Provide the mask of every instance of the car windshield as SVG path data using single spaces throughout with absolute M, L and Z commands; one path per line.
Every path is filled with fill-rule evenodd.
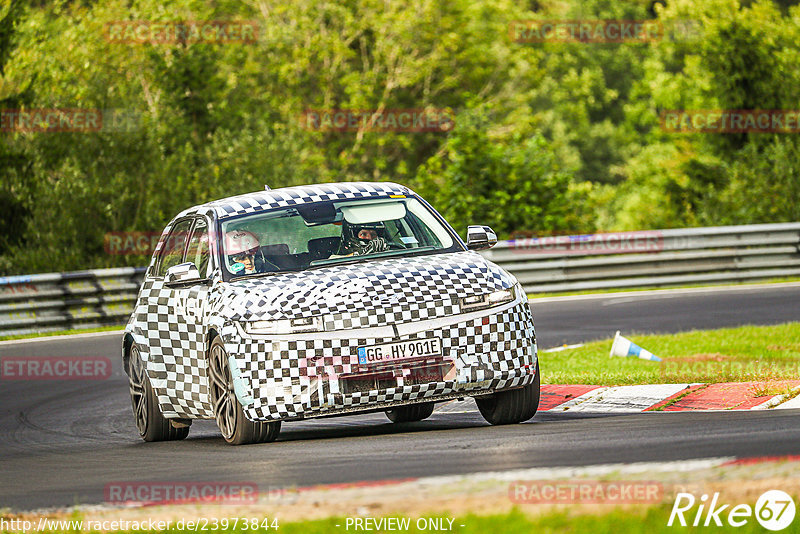
M 387 257 L 412 255 L 453 249 L 456 244 L 450 232 L 419 199 L 401 198 L 339 201 L 313 203 L 251 215 L 222 222 L 224 266 L 230 276 L 237 277 L 249 275 L 301 270 L 340 263 Z

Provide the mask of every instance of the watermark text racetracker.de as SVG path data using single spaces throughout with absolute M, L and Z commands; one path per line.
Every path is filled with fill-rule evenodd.
M 24 356 L 15 357 L 9 356 L 0 359 L 0 380 L 9 381 L 36 380 L 105 380 L 111 376 L 112 363 L 109 357 L 83 356 L 62 356 L 46 357 Z
M 510 500 L 517 504 L 634 504 L 661 503 L 664 495 L 663 485 L 659 482 L 649 481 L 606 481 L 575 479 L 573 480 L 551 480 L 517 481 L 510 483 L 508 492 Z
M 663 360 L 660 364 L 660 372 L 663 380 L 676 382 L 712 381 L 724 376 L 726 380 L 790 380 L 800 376 L 800 361 L 784 360 L 756 360 L 727 358 L 723 356 L 708 355 L 705 359 L 691 358 L 673 358 Z
M 340 109 L 310 109 L 303 112 L 300 117 L 300 123 L 305 130 L 328 132 L 334 131 L 339 132 L 450 132 L 454 127 L 455 121 L 453 112 L 447 109 L 425 108 L 416 109 L 392 109 L 370 110 Z
M 18 533 L 43 532 L 138 532 L 172 531 L 205 532 L 229 531 L 234 532 L 262 530 L 266 531 L 279 529 L 279 520 L 275 518 L 263 517 L 202 517 L 187 519 L 172 520 L 149 518 L 139 520 L 125 519 L 51 519 L 45 516 L 41 516 L 35 519 L 23 518 L 10 518 L 0 517 L 0 532 Z
M 141 114 L 135 110 L 115 109 L 69 108 L 35 108 L 31 109 L 0 109 L 0 131 L 5 132 L 33 133 L 92 132 L 124 132 L 133 131 L 139 128 L 141 121 Z
M 572 42 L 599 43 L 648 42 L 662 39 L 664 35 L 664 28 L 660 22 L 652 20 L 587 20 L 517 20 L 509 23 L 509 36 L 512 41 L 518 43 Z
M 660 115 L 660 125 L 662 130 L 669 133 L 786 133 L 800 133 L 800 110 L 773 110 L 743 109 L 730 110 L 722 109 L 695 109 L 693 110 L 661 110 Z
M 110 255 L 140 255 L 151 256 L 162 236 L 162 232 L 124 231 L 115 231 L 104 234 L 104 251 Z M 181 250 L 183 247 L 188 236 L 186 233 L 175 233 L 170 235 L 164 246 L 168 250 Z
M 215 481 L 201 482 L 166 481 L 143 482 L 133 481 L 119 481 L 106 484 L 104 490 L 105 502 L 110 504 L 141 505 L 187 503 L 249 504 L 253 504 L 258 500 L 259 494 L 258 486 L 251 482 L 219 482 Z
M 508 31 L 509 39 L 517 44 L 562 43 L 601 44 L 608 43 L 646 43 L 664 40 L 679 41 L 696 41 L 702 34 L 702 24 L 699 20 L 681 19 L 664 21 L 654 20 L 583 19 L 577 20 L 564 20 L 544 19 L 542 20 L 517 20 L 509 22 Z
M 510 248 L 513 252 L 528 254 L 614 254 L 659 252 L 664 250 L 664 234 L 660 231 L 634 231 L 626 232 L 568 235 L 556 235 L 537 237 L 520 237 L 512 239 L 508 242 Z

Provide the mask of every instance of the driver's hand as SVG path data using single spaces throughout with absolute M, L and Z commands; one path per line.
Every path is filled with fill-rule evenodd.
M 364 249 L 363 254 L 368 254 L 378 252 L 387 251 L 388 247 L 384 238 L 381 237 L 377 237 L 371 241 L 368 246 Z

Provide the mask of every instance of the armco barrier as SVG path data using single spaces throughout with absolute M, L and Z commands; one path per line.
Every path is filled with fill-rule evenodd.
M 680 229 L 581 236 L 560 236 L 549 238 L 514 240 L 500 243 L 484 253 L 485 257 L 514 273 L 529 293 L 576 291 L 639 287 L 661 287 L 690 284 L 741 282 L 800 275 L 800 223 L 772 224 Z
M 729 283 L 800 275 L 800 223 L 698 228 L 576 236 L 561 236 L 500 242 L 482 255 L 514 273 L 529 293 L 539 293 L 639 287 L 666 287 L 675 285 Z M 84 328 L 106 325 L 124 324 L 133 307 L 145 268 L 123 268 L 0 278 L 0 335 Z
M 118 268 L 72 272 L 0 277 L 0 335 L 11 335 L 124 324 L 133 307 L 145 268 Z

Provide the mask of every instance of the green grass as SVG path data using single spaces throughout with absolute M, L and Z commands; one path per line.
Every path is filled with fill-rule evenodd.
M 576 291 L 559 292 L 527 293 L 529 299 L 587 295 L 617 293 L 626 293 L 647 291 L 673 289 L 688 289 L 705 288 L 732 287 L 744 285 L 760 285 L 796 282 L 800 281 L 800 277 L 782 277 L 763 280 L 759 280 L 709 285 L 708 283 L 698 284 L 691 284 L 668 286 L 648 286 L 629 288 L 616 288 Z
M 753 381 L 764 381 L 782 379 L 797 379 L 800 375 L 800 322 L 773 326 L 750 326 L 716 330 L 698 331 L 669 335 L 639 335 L 623 332 L 626 337 L 665 360 L 659 363 L 631 358 L 609 357 L 611 339 L 589 343 L 580 347 L 552 353 L 540 352 L 540 365 L 543 384 L 573 384 L 618 385 L 654 383 Z M 793 394 L 792 390 L 781 384 L 765 384 L 756 389 L 755 394 Z M 113 327 L 58 332 L 51 335 L 112 331 L 121 329 Z M 7 336 L 1 339 L 17 339 L 38 337 L 33 334 L 22 336 Z
M 112 331 L 122 331 L 125 325 L 115 325 L 113 326 L 109 326 L 93 328 L 64 330 L 51 332 L 10 335 L 0 336 L 0 341 L 9 340 L 27 339 L 34 338 L 76 334 Z
M 632 534 L 673 534 L 677 531 L 688 532 L 720 531 L 725 528 L 681 527 L 677 522 L 672 526 L 666 526 L 673 503 L 657 506 L 620 509 L 609 505 L 607 513 L 591 514 L 583 514 L 570 511 L 551 512 L 537 517 L 528 516 L 516 508 L 507 514 L 497 515 L 456 517 L 451 531 L 458 534 L 484 534 L 494 532 L 509 534 L 589 534 L 621 533 Z M 279 532 L 293 534 L 322 534 L 334 532 L 347 532 L 342 518 L 317 521 L 281 524 Z M 765 531 L 758 523 L 754 517 L 749 517 L 747 524 L 734 530 L 738 533 L 752 533 Z M 412 527 L 406 532 L 431 532 L 426 530 L 417 530 L 412 519 Z M 690 523 L 694 518 L 695 507 L 690 515 L 687 511 L 685 516 Z M 727 518 L 727 510 L 719 516 L 724 525 Z M 434 517 L 452 517 L 446 513 Z M 349 532 L 355 531 L 351 527 Z
M 612 339 L 589 343 L 580 347 L 552 353 L 540 352 L 540 365 L 543 384 L 577 384 L 616 385 L 657 383 L 755 381 L 786 379 L 797 379 L 800 375 L 800 322 L 772 326 L 748 326 L 716 330 L 696 331 L 671 335 L 638 335 L 622 332 L 624 336 L 663 359 L 661 363 L 631 358 L 609 357 Z
M 452 531 L 457 534 L 484 534 L 492 532 L 501 532 L 505 534 L 529 534 L 534 532 L 538 534 L 597 534 L 610 533 L 643 534 L 674 533 L 676 527 L 666 527 L 672 505 L 623 510 L 609 506 L 609 512 L 597 515 L 574 513 L 568 511 L 548 513 L 537 517 L 531 517 L 516 509 L 506 514 L 481 516 L 469 515 L 455 518 L 447 513 L 427 517 L 442 517 L 454 519 Z M 353 526 L 346 530 L 343 518 L 281 524 L 280 531 L 285 534 L 325 534 L 335 532 L 354 532 Z M 412 518 L 410 529 L 402 532 L 431 532 L 427 530 L 418 530 Z M 736 532 L 763 532 L 754 528 L 747 529 L 748 525 Z M 383 530 L 373 532 L 392 532 Z M 683 531 L 687 528 L 677 527 Z
M 501 532 L 505 534 L 527 534 L 533 532 L 540 534 L 598 534 L 623 532 L 627 534 L 670 534 L 676 532 L 702 532 L 723 530 L 718 527 L 681 527 L 677 523 L 671 527 L 667 526 L 672 504 L 621 509 L 608 505 L 607 509 L 594 513 L 583 513 L 573 510 L 550 512 L 530 517 L 517 508 L 505 514 L 454 517 L 447 513 L 425 516 L 433 518 L 453 518 L 452 532 L 459 534 L 484 534 L 488 532 Z M 344 518 L 328 518 L 330 519 L 293 522 L 280 522 L 277 530 L 273 528 L 255 531 L 238 529 L 234 532 L 259 532 L 265 534 L 281 533 L 288 534 L 319 534 L 357 532 L 366 530 L 355 530 L 352 524 L 348 530 Z M 751 515 L 745 525 L 734 530 L 738 533 L 765 532 Z M 431 532 L 435 530 L 420 530 L 416 528 L 416 518 L 411 518 L 409 530 L 400 532 Z M 719 516 L 726 528 L 727 510 Z M 694 519 L 693 509 L 684 516 L 690 521 Z M 397 532 L 400 530 L 372 530 L 369 532 Z M 187 532 L 172 528 L 163 532 Z M 134 531 L 140 533 L 149 531 Z

